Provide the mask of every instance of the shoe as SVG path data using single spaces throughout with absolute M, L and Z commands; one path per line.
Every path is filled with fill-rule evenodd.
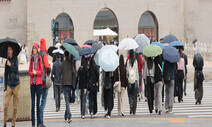
M 72 117 L 71 119 L 72 116 L 70 114 L 70 117 L 67 122 L 70 123 L 72 122 Z
M 93 113 L 91 113 L 91 119 L 93 119 Z
M 170 110 L 166 109 L 165 113 L 168 113 L 169 111 Z
M 80 117 L 83 119 L 85 119 L 85 116 Z
M 108 114 L 107 118 L 110 119 L 110 116 Z
M 56 112 L 60 111 L 59 110 L 59 108 L 56 108 Z
M 130 107 L 130 114 L 134 113 L 133 112 L 133 107 Z
M 104 116 L 105 119 L 108 115 L 107 112 Z
M 162 113 L 161 109 L 158 113 L 158 115 L 161 115 Z
M 157 115 L 158 111 L 158 110 L 156 109 L 155 111 Z
M 121 115 L 124 116 L 124 113 L 122 111 Z
M 201 101 L 199 101 L 200 106 L 201 105 Z
M 195 104 L 197 105 L 198 103 L 196 100 Z
M 184 93 L 185 96 L 188 94 Z

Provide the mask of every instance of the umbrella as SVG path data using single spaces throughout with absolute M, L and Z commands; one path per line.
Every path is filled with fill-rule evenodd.
M 79 50 L 80 52 L 81 48 L 73 38 L 69 38 L 65 39 L 63 43 L 67 43 L 72 45 L 78 52 Z M 62 46 L 61 48 L 63 48 Z
M 92 48 L 90 48 L 87 47 L 79 51 L 79 55 L 81 56 L 85 55 L 89 55 L 97 52 L 96 51 L 95 49 L 91 47 Z
M 92 40 L 88 40 L 83 44 L 91 45 L 92 46 L 95 42 L 96 44 L 96 42 Z
M 184 47 L 183 43 L 179 41 L 173 41 L 175 42 L 171 42 L 169 45 L 169 46 L 176 47 Z
M 165 46 L 167 47 L 164 47 L 163 51 L 163 55 L 164 59 L 172 63 L 178 62 L 180 59 L 180 55 L 176 48 L 169 46 Z
M 92 45 L 92 49 L 93 47 L 96 51 L 102 48 L 102 43 L 95 43 Z
M 58 43 L 54 46 L 58 49 L 62 48 L 61 47 L 61 43 Z
M 17 56 L 18 56 L 18 55 L 22 49 L 21 50 L 21 45 L 15 40 L 17 39 L 7 38 L 9 37 L 1 39 L 0 40 L 0 57 L 7 58 L 7 54 L 8 46 L 12 46 L 13 50 L 14 50 L 13 54 Z
M 110 72 L 115 70 L 119 65 L 119 58 L 117 54 L 112 50 L 110 49 L 106 49 L 108 50 L 105 50 L 100 54 L 99 59 L 99 66 L 106 72 Z
M 55 46 L 50 46 L 48 49 L 48 54 L 51 56 L 53 56 L 52 52 L 57 49 Z
M 72 55 L 77 58 L 79 58 L 78 50 L 77 52 L 76 49 L 70 44 L 66 43 L 62 43 L 62 45 L 64 48 L 66 50 Z
M 161 47 L 161 49 L 162 49 L 166 46 L 159 42 L 152 42 L 151 45 L 156 45 Z
M 92 46 L 85 44 L 80 47 L 83 49 L 89 47 L 87 48 L 92 48 L 90 47 Z
M 144 48 L 148 45 L 150 45 L 150 40 L 146 35 L 142 34 L 138 34 L 134 39 L 136 41 L 139 46 L 136 50 L 137 53 L 143 52 Z
M 52 54 L 59 54 L 63 55 L 64 53 L 65 52 L 59 49 L 57 49 L 53 51 Z
M 109 50 L 107 49 L 111 50 L 116 53 L 118 49 L 118 47 L 114 45 L 107 45 L 103 47 L 99 50 L 97 52 L 94 57 L 94 60 L 97 65 L 99 65 L 99 57 L 104 50 Z
M 162 43 L 168 43 L 176 41 L 178 41 L 177 37 L 171 34 L 168 35 L 163 38 L 162 39 Z
M 161 47 L 160 47 L 156 45 L 149 45 L 145 47 L 143 51 L 143 55 L 145 55 L 147 57 L 155 57 L 161 54 L 162 54 L 162 50 Z
M 125 38 L 125 39 L 121 41 L 118 47 L 118 49 L 125 50 L 129 50 L 138 48 L 138 45 L 134 39 L 130 38 Z

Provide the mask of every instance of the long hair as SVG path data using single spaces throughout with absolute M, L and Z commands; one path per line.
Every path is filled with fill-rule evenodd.
M 180 57 L 183 58 L 184 58 L 184 54 L 182 49 L 179 49 Z
M 153 59 L 151 57 L 147 57 L 147 66 L 148 70 L 151 70 L 153 67 Z
M 92 56 L 90 60 L 90 68 L 93 69 L 96 67 L 96 64 L 94 60 L 94 56 Z
M 129 60 L 131 64 L 132 67 L 133 65 L 135 60 L 134 55 L 134 51 L 132 50 L 130 50 L 129 55 Z
M 87 63 L 88 65 L 87 60 L 87 59 L 83 56 L 81 60 L 81 65 L 83 68 L 87 67 Z
M 55 55 L 54 53 L 53 56 L 52 62 L 54 63 L 56 61 L 57 57 L 56 53 Z
M 126 77 L 124 75 L 125 73 L 124 72 L 126 69 L 124 63 L 124 58 L 122 54 L 120 56 L 119 62 L 120 76 L 122 77 Z

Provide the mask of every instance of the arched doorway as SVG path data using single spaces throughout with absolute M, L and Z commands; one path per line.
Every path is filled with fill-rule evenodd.
M 149 37 L 150 40 L 154 41 L 158 41 L 158 22 L 156 17 L 152 12 L 148 11 L 147 11 L 143 13 L 140 18 L 138 26 L 138 33 L 140 34 L 144 34 Z
M 74 38 L 74 26 L 72 20 L 68 14 L 64 13 L 60 13 L 55 20 L 55 22 L 58 22 L 59 24 L 59 28 L 58 39 L 59 41 L 57 42 L 62 43 L 65 39 L 70 38 Z
M 98 12 L 94 21 L 93 29 L 101 29 L 110 28 L 110 29 L 118 34 L 119 33 L 118 20 L 117 20 L 116 16 L 113 11 L 107 8 L 104 8 L 102 9 Z M 104 36 L 100 36 L 100 37 L 94 39 L 98 39 L 100 41 L 106 41 L 112 43 L 114 43 L 115 41 L 115 45 L 118 41 L 118 36 L 106 36 L 108 37 Z

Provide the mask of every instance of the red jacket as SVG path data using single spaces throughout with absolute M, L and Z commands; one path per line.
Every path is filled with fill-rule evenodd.
M 41 38 L 40 41 L 40 50 L 44 51 L 47 53 L 45 54 L 43 60 L 44 58 L 43 62 L 44 60 L 44 65 L 46 72 L 46 76 L 47 74 L 47 68 L 51 68 L 50 67 L 48 60 L 48 54 L 46 46 L 46 42 L 45 38 Z M 45 84 L 42 84 L 42 88 L 45 88 Z
M 39 55 L 37 63 L 36 72 L 36 85 L 40 85 L 43 84 L 42 78 L 43 72 L 42 59 L 43 58 Z M 33 71 L 33 59 L 31 56 L 29 70 L 30 82 L 31 86 L 33 83 L 33 76 L 34 78 Z M 35 43 L 34 42 L 33 47 L 36 47 L 38 51 L 38 45 L 39 44 Z

